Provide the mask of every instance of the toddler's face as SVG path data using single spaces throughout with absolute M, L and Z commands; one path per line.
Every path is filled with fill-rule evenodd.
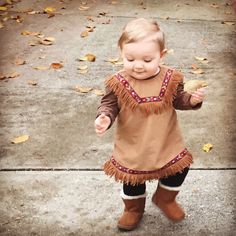
M 158 43 L 157 43 L 152 40 L 143 39 L 143 40 L 136 42 L 125 44 L 123 45 L 122 52 L 121 50 L 124 65 L 124 69 L 128 75 L 140 80 L 146 79 L 154 75 L 158 72 L 159 68 L 159 64 L 162 56 L 163 56 L 163 52 L 161 52 Z

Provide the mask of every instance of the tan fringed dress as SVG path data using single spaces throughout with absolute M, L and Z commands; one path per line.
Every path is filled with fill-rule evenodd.
M 114 144 L 114 149 L 111 158 L 105 163 L 104 168 L 105 173 L 110 176 L 114 176 L 116 181 L 120 181 L 125 183 L 138 184 L 150 180 L 163 178 L 181 171 L 192 163 L 192 156 L 185 147 L 179 127 L 175 109 L 186 110 L 199 108 L 201 104 L 193 108 L 189 102 L 191 95 L 183 91 L 183 75 L 179 72 L 166 67 L 162 67 L 158 75 L 144 80 L 137 80 L 126 75 L 124 71 L 120 71 L 106 80 L 106 88 L 107 92 L 102 99 L 97 115 L 104 113 L 111 118 L 112 124 L 117 116 L 117 126 Z

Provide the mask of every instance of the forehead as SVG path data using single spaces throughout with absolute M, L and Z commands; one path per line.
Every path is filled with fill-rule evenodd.
M 122 49 L 122 53 L 128 54 L 145 55 L 153 55 L 160 51 L 160 49 L 159 45 L 156 41 L 152 40 L 143 40 L 139 41 L 130 43 L 124 44 Z

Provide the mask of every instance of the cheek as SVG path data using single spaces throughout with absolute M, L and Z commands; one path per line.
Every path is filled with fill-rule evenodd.
M 123 63 L 123 67 L 126 69 L 131 69 L 132 68 L 132 64 L 129 62 L 124 60 Z

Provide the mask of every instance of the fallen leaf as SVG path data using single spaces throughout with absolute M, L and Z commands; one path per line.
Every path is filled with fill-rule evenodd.
M 190 73 L 195 74 L 204 74 L 205 72 L 201 69 L 196 69 L 198 70 L 194 70 L 190 71 Z
M 0 29 L 3 28 L 4 28 L 4 26 L 0 21 Z
M 6 11 L 7 9 L 7 7 L 1 6 L 0 7 L 0 11 Z
M 226 21 L 222 21 L 221 24 L 225 24 L 230 26 L 235 25 L 235 22 Z
M 108 62 L 113 63 L 113 64 L 119 61 L 119 58 L 109 58 L 104 61 Z
M 202 61 L 207 60 L 207 58 L 201 57 L 199 57 L 195 56 L 195 59 L 199 60 L 197 61 Z
M 20 76 L 21 74 L 18 72 L 14 72 L 6 76 L 9 78 L 15 78 Z
M 81 32 L 80 36 L 83 37 L 87 37 L 88 35 L 88 31 L 87 30 L 82 32 Z
M 1 72 L 0 74 L 0 80 L 2 80 L 6 78 L 7 78 L 7 76 L 2 74 Z
M 94 88 L 93 93 L 98 96 L 103 96 L 104 94 L 105 93 L 101 90 L 95 89 Z
M 86 87 L 82 87 L 78 85 L 76 86 L 75 87 L 75 91 L 82 93 L 87 93 L 92 90 L 92 88 Z
M 79 70 L 79 73 L 81 74 L 85 74 L 89 71 L 87 70 Z
M 207 152 L 211 151 L 211 150 L 213 147 L 214 146 L 210 143 L 206 143 L 208 144 L 204 144 L 202 148 L 203 150 L 203 151 Z
M 14 62 L 15 65 L 22 65 L 26 64 L 26 61 L 22 59 L 16 59 Z
M 79 65 L 78 68 L 80 70 L 84 70 L 88 69 L 88 66 L 86 65 Z
M 96 27 L 97 26 L 86 26 L 88 32 L 93 32 Z
M 46 55 L 41 55 L 43 56 L 39 56 L 39 59 L 45 59 L 46 57 Z
M 49 66 L 37 66 L 35 67 L 34 68 L 34 69 L 39 70 L 48 70 L 49 68 Z
M 30 15 L 39 14 L 42 12 L 38 11 L 28 11 L 27 13 Z
M 191 94 L 201 88 L 209 86 L 208 85 L 205 81 L 201 80 L 190 80 L 184 83 L 184 91 L 186 91 L 190 94 Z
M 78 9 L 81 11 L 85 11 L 89 9 L 91 7 L 85 6 L 80 6 Z
M 63 64 L 59 63 L 51 63 L 51 68 L 55 69 L 59 69 L 63 67 Z
M 47 7 L 44 9 L 44 13 L 53 13 L 57 10 L 55 8 L 51 7 Z
M 39 43 L 45 45 L 52 45 L 54 43 L 55 39 L 56 38 L 51 37 L 47 37 L 41 40 L 39 40 Z
M 29 139 L 29 135 L 22 135 L 24 136 L 20 136 L 12 140 L 12 143 L 15 144 L 21 143 L 27 141 Z
M 219 5 L 215 4 L 217 3 L 214 3 L 210 4 L 210 7 L 217 8 L 219 8 Z
M 195 70 L 199 69 L 199 66 L 197 64 L 193 64 L 192 63 L 191 68 Z
M 87 54 L 85 55 L 88 61 L 93 62 L 96 60 L 96 56 L 92 54 Z
M 36 41 L 30 41 L 29 44 L 30 46 L 34 46 L 38 45 L 38 42 Z
M 29 80 L 26 82 L 30 85 L 36 86 L 37 84 L 38 83 L 34 80 Z
M 39 32 L 33 32 L 26 30 L 25 30 L 21 32 L 21 35 L 27 36 L 25 35 L 37 36 L 42 34 Z

